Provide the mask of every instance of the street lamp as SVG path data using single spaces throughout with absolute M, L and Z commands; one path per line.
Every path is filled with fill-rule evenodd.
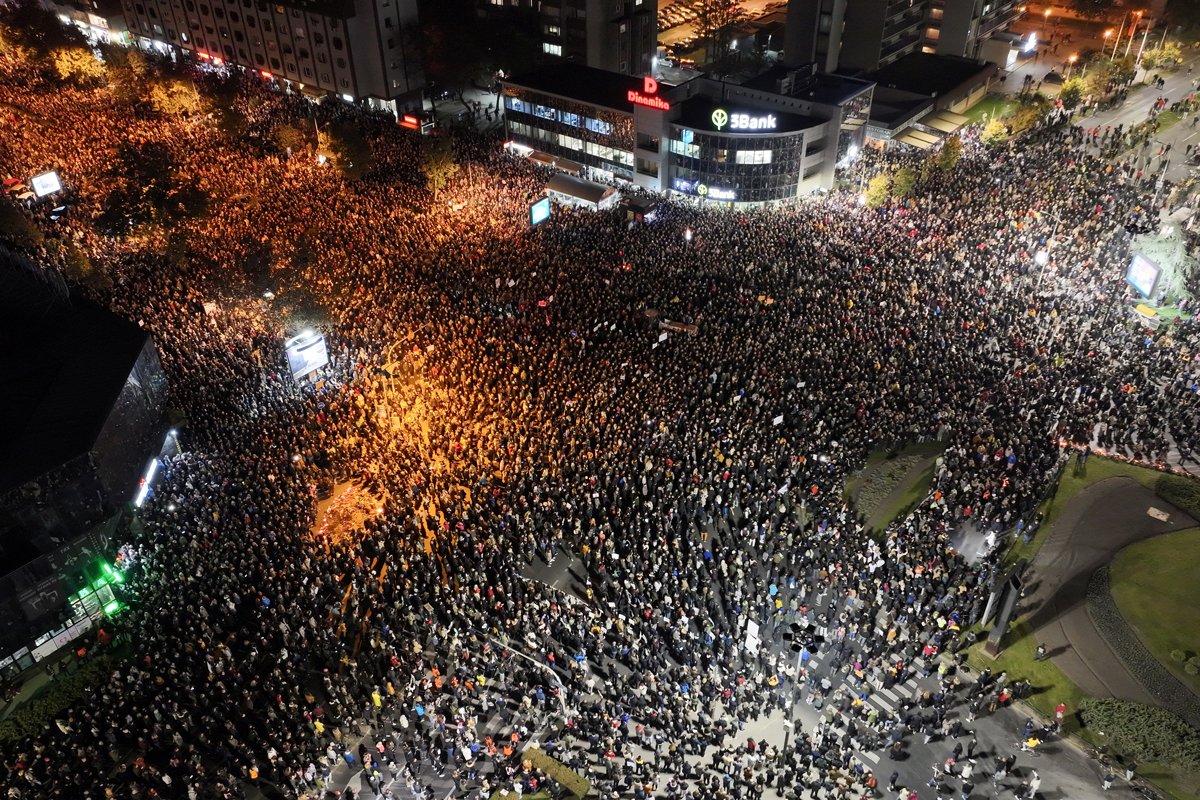
M 1065 78 L 1068 79 L 1070 78 L 1071 70 L 1078 59 L 1078 54 L 1071 54 L 1068 59 L 1068 66 Z
M 1048 6 L 1044 11 L 1043 32 L 1045 36 L 1046 26 L 1051 15 L 1051 10 Z

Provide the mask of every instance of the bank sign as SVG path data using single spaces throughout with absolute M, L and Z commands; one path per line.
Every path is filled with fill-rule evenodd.
M 714 127 L 719 131 L 724 129 L 744 131 L 776 130 L 778 126 L 777 118 L 774 114 L 756 115 L 736 112 L 732 113 L 722 108 L 716 108 L 711 115 L 711 121 Z

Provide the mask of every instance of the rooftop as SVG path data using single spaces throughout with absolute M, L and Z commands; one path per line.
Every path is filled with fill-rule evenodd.
M 642 79 L 623 74 L 590 67 L 568 61 L 564 61 L 529 72 L 514 76 L 502 83 L 519 86 L 550 94 L 574 99 L 631 114 L 632 106 L 628 99 L 628 91 L 633 90 L 642 91 Z
M 762 73 L 742 83 L 744 87 L 761 91 L 780 93 L 780 84 L 791 72 L 796 72 L 795 83 L 796 88 L 790 96 L 827 105 L 840 105 L 872 86 L 872 80 L 835 74 L 817 73 L 813 75 L 813 65 L 809 64 L 798 68 L 789 67 L 783 64 L 777 64 Z
M 0 493 L 16 487 L 91 450 L 150 334 L 74 292 L 67 295 L 29 271 L 38 269 L 0 249 L 0 342 L 0 373 L 5 377 L 5 389 L 0 398 L 0 418 L 4 418 L 4 434 L 0 439 Z
M 997 70 L 994 65 L 959 57 L 913 52 L 872 73 L 868 77 L 880 86 L 904 90 L 932 97 L 943 95 L 976 78 Z

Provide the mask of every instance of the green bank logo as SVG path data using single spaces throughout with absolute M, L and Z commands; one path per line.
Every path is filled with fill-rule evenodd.
M 723 129 L 729 120 L 729 115 L 726 110 L 718 108 L 712 112 L 711 119 L 714 126 L 719 130 Z

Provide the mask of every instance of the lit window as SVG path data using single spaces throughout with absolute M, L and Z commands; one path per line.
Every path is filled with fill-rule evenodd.
M 768 164 L 772 162 L 772 150 L 742 150 L 736 152 L 736 164 Z
M 551 55 L 558 56 L 562 56 L 562 49 L 561 45 L 547 42 L 543 43 L 543 52 Z

